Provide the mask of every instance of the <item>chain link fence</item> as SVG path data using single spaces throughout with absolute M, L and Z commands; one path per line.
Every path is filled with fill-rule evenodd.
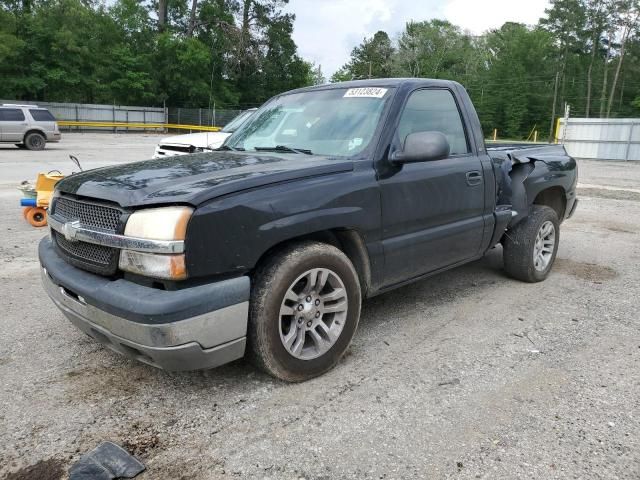
M 198 131 L 198 127 L 223 127 L 243 110 L 238 108 L 213 109 L 195 108 L 175 108 L 127 106 L 115 105 L 70 103 L 20 101 L 14 100 L 0 100 L 0 104 L 36 105 L 47 108 L 58 121 L 80 123 L 103 123 L 108 125 L 61 125 L 60 129 L 68 131 L 108 131 L 112 132 L 135 131 L 161 131 L 174 130 L 183 132 L 193 126 L 193 131 Z M 180 129 L 166 128 L 166 124 L 180 126 Z M 119 125 L 109 125 L 115 122 Z M 130 126 L 122 124 L 136 124 Z
M 142 124 L 166 124 L 165 108 L 160 107 L 117 106 L 115 105 L 93 104 L 67 103 L 0 100 L 0 103 L 35 105 L 47 108 L 58 121 L 89 122 L 131 123 Z M 62 129 L 71 130 L 113 130 L 115 127 L 99 127 L 77 126 L 67 127 L 61 126 Z M 132 128 L 132 130 L 146 130 L 145 127 Z M 155 127 L 153 130 L 163 130 Z M 122 126 L 117 129 L 122 131 Z
M 216 109 L 188 108 L 168 108 L 168 115 L 166 123 L 173 124 L 187 125 L 208 126 L 217 126 L 222 127 L 228 123 L 239 114 L 243 110 L 237 109 Z

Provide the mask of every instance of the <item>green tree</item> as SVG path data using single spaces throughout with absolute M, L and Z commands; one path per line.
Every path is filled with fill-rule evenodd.
M 373 78 L 382 78 L 392 76 L 392 56 L 395 52 L 387 33 L 383 31 L 378 31 L 370 38 L 365 38 L 361 44 L 357 46 L 352 50 L 349 62 L 342 67 L 332 78 L 333 81 L 343 81 L 348 79 Z
M 531 29 L 524 25 L 515 23 L 507 23 L 502 27 L 486 35 L 486 47 L 488 54 L 486 67 L 476 82 L 467 85 L 477 107 L 485 132 L 497 128 L 502 136 L 513 138 L 526 138 L 529 132 L 536 126 L 541 131 L 548 122 L 552 102 L 551 79 L 554 74 L 553 57 L 555 53 L 553 46 L 553 36 L 548 32 L 539 28 Z
M 154 89 L 158 95 L 166 100 L 167 105 L 172 105 L 190 107 L 199 107 L 208 103 L 209 82 L 207 81 L 210 70 L 210 53 L 208 48 L 197 39 L 177 37 L 168 32 L 163 32 L 158 38 L 153 62 L 154 68 Z
M 0 8 L 0 79 L 0 97 L 4 98 L 19 97 L 20 92 L 26 87 L 24 78 L 21 78 L 22 70 L 22 54 L 25 50 L 26 44 L 19 36 L 17 23 L 19 17 Z
M 400 36 L 397 55 L 395 59 L 395 73 L 402 76 L 463 79 L 473 77 L 480 64 L 473 38 L 451 23 L 443 20 L 433 20 L 421 22 L 410 22 L 406 25 L 406 29 Z
M 640 0 L 617 0 L 614 3 L 615 20 L 620 32 L 620 46 L 617 59 L 615 73 L 613 79 L 606 112 L 606 117 L 610 116 L 618 81 L 625 56 L 628 41 L 637 33 L 640 25 Z
M 289 15 L 282 15 L 272 21 L 266 31 L 266 53 L 262 62 L 263 66 L 262 91 L 256 91 L 253 96 L 245 96 L 249 101 L 256 103 L 262 98 L 267 98 L 282 92 L 298 87 L 312 84 L 312 76 L 311 65 L 301 59 L 297 54 L 297 48 L 291 36 L 293 31 L 293 17 Z
M 335 72 L 332 76 L 330 80 L 333 83 L 342 82 L 352 80 L 356 77 L 350 73 L 346 66 L 343 66 Z
M 322 71 L 321 65 L 312 64 L 310 67 L 311 69 L 311 85 L 321 85 L 327 83 L 327 80 Z
M 281 11 L 287 2 L 283 0 L 163 0 L 153 3 L 134 0 L 116 0 L 105 4 L 91 0 L 0 0 L 0 97 L 35 100 L 119 103 L 150 105 L 165 102 L 170 106 L 188 106 L 258 104 L 275 93 L 313 83 L 312 67 L 299 57 L 292 35 L 294 17 Z
M 587 39 L 586 43 L 589 54 L 589 64 L 587 69 L 585 117 L 589 118 L 591 115 L 594 70 L 596 66 L 596 61 L 602 52 L 603 46 L 603 36 L 610 20 L 611 12 L 609 0 L 583 0 L 585 7 L 585 17 L 586 23 L 584 32 Z

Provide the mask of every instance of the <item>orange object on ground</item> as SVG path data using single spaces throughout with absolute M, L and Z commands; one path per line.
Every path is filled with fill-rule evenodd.
M 26 219 L 32 226 L 37 227 L 43 227 L 47 225 L 47 214 L 45 209 L 41 207 L 33 207 L 27 212 Z
M 24 207 L 23 210 L 23 216 L 26 220 L 29 211 L 35 207 Z

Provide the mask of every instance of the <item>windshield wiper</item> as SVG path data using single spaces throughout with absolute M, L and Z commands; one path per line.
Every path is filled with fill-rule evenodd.
M 217 150 L 237 151 L 243 151 L 246 149 L 242 148 L 238 148 L 232 147 L 228 145 L 221 145 Z
M 256 151 L 267 151 L 288 152 L 301 154 L 312 155 L 312 151 L 308 149 L 295 148 L 284 145 L 279 145 L 272 147 L 254 147 Z

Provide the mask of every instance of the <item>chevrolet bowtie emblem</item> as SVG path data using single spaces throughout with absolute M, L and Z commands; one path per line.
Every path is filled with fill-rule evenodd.
M 77 232 L 80 227 L 80 220 L 75 220 L 73 221 L 64 223 L 62 227 L 62 234 L 64 235 L 65 239 L 72 242 L 76 240 L 76 236 Z

